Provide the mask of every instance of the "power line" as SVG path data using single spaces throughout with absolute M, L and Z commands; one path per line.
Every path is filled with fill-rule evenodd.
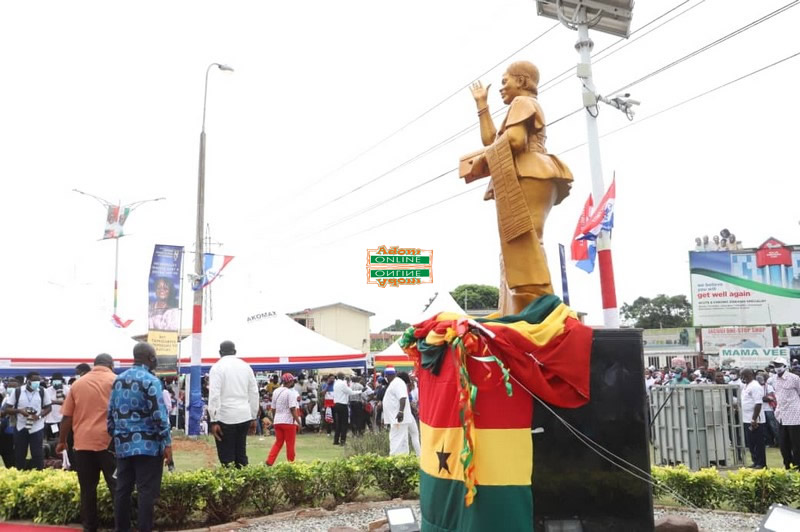
M 411 125 L 415 123 L 446 102 L 458 94 L 464 89 L 469 87 L 472 82 L 496 68 L 506 61 L 534 43 L 546 35 L 561 24 L 556 22 L 555 24 L 509 55 L 488 69 L 466 84 L 455 91 L 391 133 L 359 153 L 336 168 L 321 177 L 303 189 L 306 190 L 314 186 L 323 180 L 351 164 L 401 132 Z
M 479 126 L 473 123 L 434 145 L 404 161 L 390 169 L 344 193 L 318 206 L 313 210 L 320 210 L 368 186 L 373 183 L 435 151 L 477 128 Z M 459 89 L 395 132 L 373 146 L 375 147 L 431 111 L 466 88 L 470 87 L 470 83 Z M 554 28 L 554 26 L 542 33 L 520 49 L 511 54 L 477 77 L 478 79 L 532 44 Z M 609 56 L 687 12 L 706 1 L 702 1 L 659 25 L 615 51 L 600 60 Z M 648 22 L 631 34 L 633 35 L 649 26 L 692 0 L 686 0 Z M 579 112 L 580 108 L 546 124 L 549 127 Z M 544 86 L 565 74 L 574 71 L 574 66 L 542 85 Z M 623 38 L 600 51 L 596 55 L 601 54 L 625 39 Z M 492 117 L 496 117 L 503 112 L 504 108 L 492 113 Z M 552 88 L 570 78 L 565 78 L 548 88 Z M 549 89 L 539 90 L 540 93 Z M 318 183 L 321 179 L 311 185 Z
M 652 28 L 645 33 L 633 39 L 629 38 L 643 30 L 652 24 L 678 9 L 691 0 L 686 0 L 658 16 L 631 33 L 626 43 L 603 57 L 598 57 L 608 50 L 627 39 L 622 38 L 592 55 L 592 64 L 594 65 L 604 60 L 660 28 L 692 10 L 705 2 L 707 0 L 701 0 L 696 4 L 677 14 L 673 17 Z M 575 66 L 570 68 L 543 84 L 540 90 L 540 94 L 552 89 L 571 78 L 566 74 L 572 74 L 575 70 Z
M 643 118 L 601 136 L 603 138 L 622 130 L 631 127 L 651 118 L 658 116 L 692 101 L 717 91 L 790 60 L 796 57 L 800 56 L 800 50 L 781 59 L 743 75 L 697 95 Z M 324 246 L 331 245 L 394 222 L 454 199 L 468 193 L 480 188 L 479 186 L 473 186 L 467 190 L 437 201 L 410 212 L 375 225 L 363 230 L 353 233 L 329 243 L 320 244 Z M 561 155 L 585 145 L 587 143 L 582 143 L 558 154 Z
M 800 3 L 800 0 L 795 0 L 771 13 L 753 21 L 744 26 L 697 49 L 682 57 L 667 64 L 613 92 L 617 93 L 665 71 L 744 32 Z M 384 177 L 395 170 L 443 146 L 469 131 L 475 129 L 478 125 L 471 125 L 418 155 L 402 163 L 394 168 L 343 194 L 315 209 L 318 210 L 355 192 Z M 327 225 L 323 228 L 299 238 L 302 240 L 341 224 L 387 203 L 397 198 L 432 182 L 456 170 L 452 169 L 440 175 L 426 181 L 398 194 L 375 203 L 354 214 L 348 215 Z M 547 124 L 547 128 L 580 112 L 584 107 L 579 107 L 573 111 Z M 582 143 L 566 151 L 570 151 L 586 144 Z M 504 110 L 502 109 L 492 114 L 493 118 Z
M 645 121 L 682 106 L 693 101 L 757 74 L 794 58 L 800 55 L 799 51 L 758 69 L 708 90 L 679 102 L 657 112 L 642 118 L 638 118 L 635 122 L 631 122 L 625 125 L 601 135 L 600 138 L 603 138 L 628 128 L 638 125 Z M 566 150 L 560 152 L 559 155 L 565 154 L 581 147 L 588 143 L 584 142 L 576 145 Z
M 689 59 L 714 47 L 776 16 L 800 3 L 800 0 L 794 0 L 772 12 L 743 26 L 736 30 L 668 64 L 616 90 L 610 93 L 615 94 L 642 82 Z
M 771 13 L 753 21 L 742 27 L 664 66 L 613 92 L 618 93 L 656 75 L 665 71 L 744 32 L 800 3 L 800 0 L 795 0 Z M 348 215 L 329 224 L 323 228 L 299 237 L 299 240 L 303 240 L 354 218 L 392 201 L 399 197 L 439 179 L 456 170 L 452 169 L 398 194 L 372 204 L 357 213 Z M 405 161 L 396 167 L 322 205 L 314 210 L 318 210 L 355 192 L 384 177 L 396 169 L 406 165 L 452 141 L 479 126 L 473 124 L 409 160 Z M 584 107 L 579 107 L 573 111 L 547 124 L 548 127 L 580 112 Z M 492 114 L 493 118 L 504 110 L 500 109 Z M 570 151 L 585 144 L 585 142 L 567 150 Z

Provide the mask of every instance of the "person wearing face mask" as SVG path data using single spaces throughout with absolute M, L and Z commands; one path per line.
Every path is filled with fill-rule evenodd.
M 11 408 L 12 400 L 15 396 L 19 383 L 15 378 L 11 378 L 7 383 L 3 399 L 0 403 L 0 455 L 6 468 L 11 468 L 15 466 L 14 444 L 15 420 L 13 416 L 6 414 L 6 410 Z
M 49 437 L 58 435 L 58 430 L 59 424 L 62 420 L 61 408 L 69 391 L 70 386 L 65 383 L 62 373 L 53 373 L 50 385 L 44 390 L 51 402 L 52 407 L 50 413 L 45 417 L 46 435 Z
M 29 447 L 31 455 L 33 467 L 39 470 L 44 468 L 43 444 L 44 430 L 44 418 L 51 410 L 49 397 L 44 393 L 44 389 L 40 387 L 41 379 L 39 373 L 34 371 L 27 375 L 25 388 L 18 388 L 11 399 L 14 407 L 7 411 L 8 415 L 16 415 L 16 432 L 14 436 L 15 460 L 16 468 L 22 470 L 26 468 L 26 461 Z
M 679 366 L 672 368 L 671 379 L 669 382 L 669 385 L 687 385 L 691 383 L 684 375 L 685 369 Z
M 739 386 L 743 392 L 746 385 L 740 378 L 740 373 L 738 369 L 733 369 L 730 374 L 730 384 L 735 384 Z
M 138 531 L 149 532 L 153 527 L 153 512 L 155 500 L 159 497 L 164 463 L 172 464 L 172 453 L 169 418 L 163 401 L 161 381 L 152 373 L 157 364 L 155 348 L 148 343 L 140 342 L 133 349 L 134 366 L 114 379 L 107 417 L 107 429 L 113 440 L 116 456 L 117 483 L 114 495 L 115 530 L 119 532 L 131 531 L 131 496 L 135 484 L 138 495 Z
M 779 356 L 772 363 L 776 370 L 777 376 L 774 381 L 775 394 L 777 403 L 775 411 L 775 416 L 779 424 L 779 432 L 780 448 L 785 468 L 789 469 L 791 465 L 800 467 L 800 378 L 787 370 L 787 362 Z

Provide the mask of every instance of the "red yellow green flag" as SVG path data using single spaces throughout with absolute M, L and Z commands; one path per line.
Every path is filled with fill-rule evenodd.
M 442 313 L 409 329 L 400 343 L 419 366 L 421 453 L 420 503 L 423 531 L 482 531 L 495 529 L 529 531 L 533 529 L 533 506 L 531 484 L 533 457 L 531 430 L 533 399 L 523 386 L 547 402 L 560 407 L 576 407 L 585 404 L 589 397 L 589 362 L 592 332 L 575 318 L 575 314 L 555 296 L 543 296 L 532 303 L 521 314 L 497 319 L 474 320 L 466 316 Z

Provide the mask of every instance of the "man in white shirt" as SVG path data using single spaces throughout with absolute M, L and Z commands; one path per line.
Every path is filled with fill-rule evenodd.
M 44 390 L 51 403 L 51 410 L 45 418 L 46 432 L 45 436 L 58 436 L 59 424 L 62 420 L 61 407 L 69 391 L 69 387 L 65 382 L 62 374 L 57 372 L 52 374 L 51 385 Z
M 384 424 L 390 424 L 390 455 L 405 454 L 409 453 L 408 438 L 410 434 L 415 453 L 420 456 L 420 449 L 419 432 L 411 411 L 407 384 L 402 378 L 397 378 L 396 370 L 390 366 L 383 373 L 389 383 L 382 400 Z
M 15 459 L 16 469 L 25 470 L 28 451 L 29 447 L 33 465 L 38 470 L 44 469 L 43 452 L 44 418 L 51 409 L 49 397 L 40 387 L 41 379 L 39 373 L 34 371 L 27 375 L 25 386 L 17 389 L 15 395 L 9 399 L 12 408 L 6 410 L 6 415 L 16 415 L 16 432 L 14 436 Z
M 754 373 L 752 369 L 744 369 L 741 373 L 742 380 L 745 385 L 741 400 L 742 410 L 742 422 L 745 426 L 745 442 L 750 451 L 753 462 L 753 468 L 760 469 L 766 468 L 765 441 L 765 415 L 762 408 L 764 393 L 762 386 L 754 379 Z
M 334 402 L 333 414 L 334 418 L 335 431 L 333 444 L 344 446 L 346 442 L 349 419 L 349 397 L 356 394 L 360 395 L 361 391 L 353 391 L 347 385 L 344 374 L 340 372 L 336 377 L 333 388 Z
M 216 441 L 218 456 L 222 466 L 235 463 L 237 467 L 247 466 L 248 462 L 246 451 L 246 438 L 249 432 L 255 433 L 259 404 L 258 386 L 252 369 L 247 363 L 235 357 L 236 351 L 234 343 L 230 341 L 225 341 L 220 344 L 220 359 L 212 367 L 209 373 L 209 387 L 208 412 L 211 425 L 210 431 Z
M 645 369 L 645 387 L 648 392 L 655 382 L 656 379 L 653 376 L 653 372 L 652 370 L 648 368 L 649 369 Z

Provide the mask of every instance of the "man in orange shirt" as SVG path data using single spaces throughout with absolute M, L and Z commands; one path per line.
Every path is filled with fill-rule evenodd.
M 107 431 L 106 419 L 111 392 L 116 376 L 113 371 L 113 358 L 107 354 L 100 354 L 95 359 L 93 369 L 75 382 L 66 397 L 61 410 L 63 417 L 61 422 L 59 442 L 56 449 L 61 454 L 67 447 L 67 437 L 74 432 L 74 468 L 77 472 L 80 487 L 81 515 L 84 531 L 98 531 L 97 504 L 97 487 L 101 470 L 111 493 L 114 494 L 115 482 L 113 476 L 115 468 L 115 457 L 109 450 L 111 439 Z

